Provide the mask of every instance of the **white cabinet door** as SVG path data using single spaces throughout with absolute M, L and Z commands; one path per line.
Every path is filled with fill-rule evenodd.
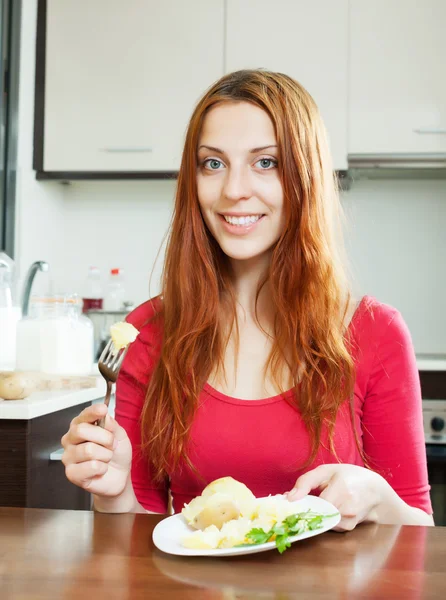
M 185 130 L 196 101 L 213 82 L 223 75 L 224 41 L 224 0 L 196 0 L 187 3 L 182 0 L 115 0 L 48 0 L 45 87 L 44 171 L 171 171 L 179 168 Z
M 446 153 L 446 0 L 350 0 L 350 99 L 349 154 L 409 153 Z
M 348 0 L 270 0 L 227 0 L 226 72 L 246 68 L 262 68 L 285 73 L 300 82 L 310 93 L 318 105 L 328 131 L 335 169 L 347 169 L 347 102 L 348 84 L 347 79 L 348 63 Z

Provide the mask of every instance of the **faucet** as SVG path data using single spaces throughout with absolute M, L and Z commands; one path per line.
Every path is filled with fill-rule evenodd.
M 28 314 L 30 297 L 33 281 L 37 271 L 45 272 L 49 272 L 49 264 L 44 261 L 37 261 L 32 264 L 28 270 L 25 280 L 24 287 L 22 305 L 22 316 L 27 316 Z

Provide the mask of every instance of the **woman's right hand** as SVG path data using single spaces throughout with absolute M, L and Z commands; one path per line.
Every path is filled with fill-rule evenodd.
M 71 422 L 69 430 L 60 440 L 64 449 L 62 461 L 65 466 L 66 477 L 74 484 L 98 496 L 117 497 L 124 491 L 129 476 L 132 458 L 132 446 L 125 430 L 107 413 L 108 410 L 104 403 L 91 405 L 85 409 Z M 106 415 L 105 427 L 101 428 L 93 423 Z

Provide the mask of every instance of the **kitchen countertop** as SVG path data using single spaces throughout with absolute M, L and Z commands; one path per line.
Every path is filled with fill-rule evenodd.
M 446 371 L 446 354 L 416 354 L 417 366 L 419 371 Z
M 27 398 L 23 400 L 17 400 L 7 401 L 0 398 L 0 419 L 6 419 L 27 420 L 46 415 L 54 412 L 99 399 L 105 397 L 106 386 L 105 381 L 100 377 L 97 378 L 97 387 L 75 390 L 42 391 L 33 393 Z
M 330 532 L 294 543 L 282 556 L 276 550 L 231 558 L 178 557 L 162 553 L 154 547 L 152 540 L 153 528 L 164 516 L 145 514 L 104 514 L 87 511 L 71 511 L 13 508 L 0 508 L 0 547 L 6 550 L 0 554 L 0 596 L 13 600 L 25 600 L 58 598 L 77 600 L 82 595 L 99 600 L 179 599 L 183 600 L 292 599 L 380 598 L 414 600 L 446 597 L 446 528 L 365 524 L 345 534 Z

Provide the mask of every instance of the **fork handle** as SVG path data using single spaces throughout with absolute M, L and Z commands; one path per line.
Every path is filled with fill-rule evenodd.
M 112 388 L 112 383 L 111 381 L 107 381 L 107 385 L 106 394 L 104 400 L 105 405 L 108 407 L 109 405 Z M 103 428 L 105 427 L 105 416 L 97 421 L 97 425 Z

